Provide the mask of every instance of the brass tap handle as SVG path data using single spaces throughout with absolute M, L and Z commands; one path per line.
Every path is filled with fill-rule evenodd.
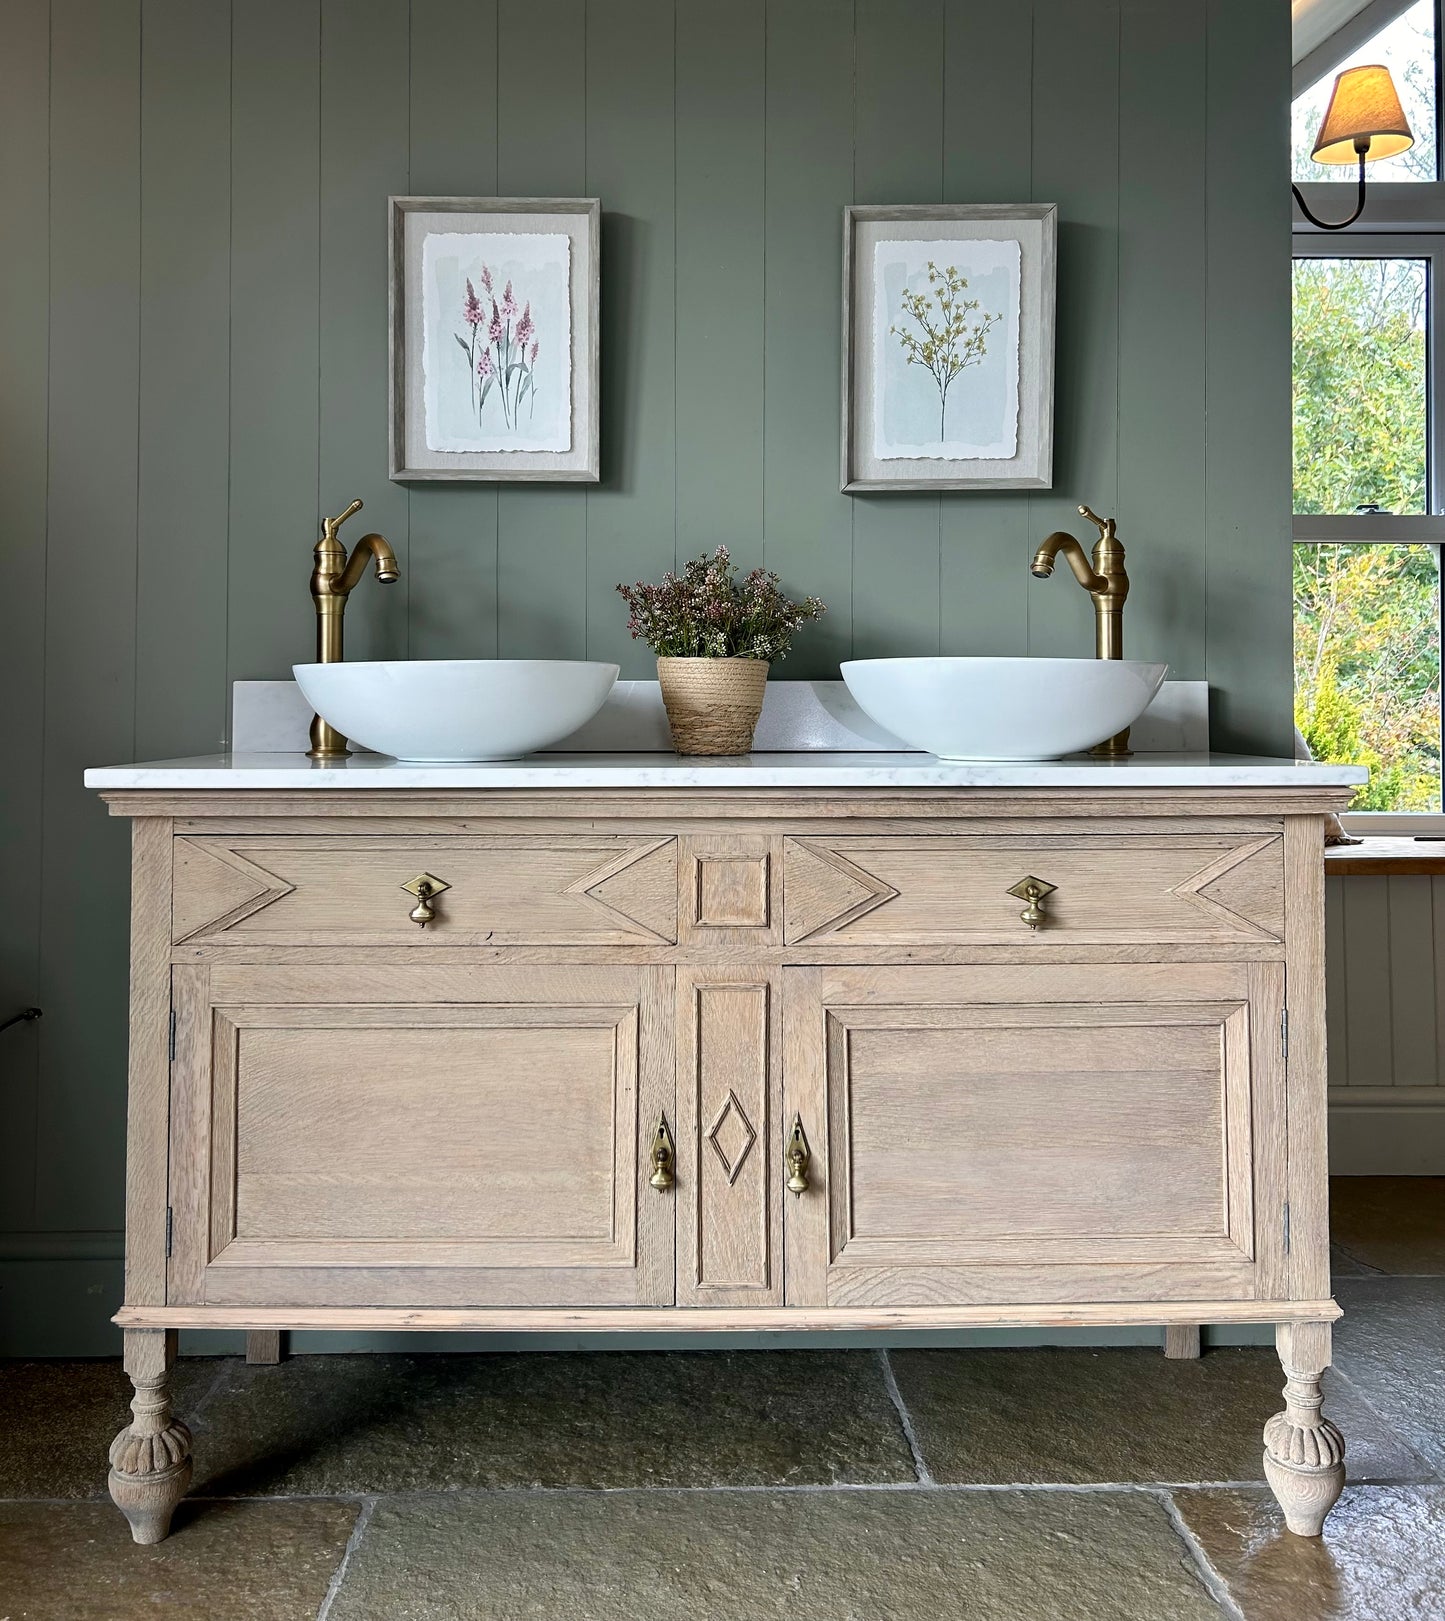
M 1101 539 L 1110 540 L 1115 538 L 1116 528 L 1116 520 L 1112 518 L 1106 519 L 1100 519 L 1086 504 L 1080 504 L 1078 508 L 1079 513 L 1095 525 L 1099 530 Z
M 788 1174 L 785 1185 L 787 1190 L 799 1197 L 809 1189 L 808 1173 L 811 1157 L 800 1115 L 796 1115 L 790 1132 L 785 1153 L 785 1161 Z
M 437 914 L 430 902 L 451 886 L 447 883 L 428 873 L 423 873 L 401 886 L 404 891 L 416 897 L 417 905 L 408 913 L 409 919 L 423 928 L 436 919 Z
M 675 1170 L 676 1164 L 675 1146 L 665 1116 L 660 1115 L 654 1132 L 650 1159 L 651 1170 L 649 1185 L 659 1191 L 667 1191 L 673 1188 L 676 1182 Z
M 1045 881 L 1029 875 L 1009 889 L 1008 893 L 1026 902 L 1025 910 L 1020 913 L 1020 919 L 1029 929 L 1037 931 L 1047 920 L 1045 905 L 1047 898 L 1055 892 L 1057 887 Z
M 359 498 L 355 498 L 344 511 L 334 518 L 323 518 L 322 522 L 323 534 L 323 539 L 334 540 L 337 532 L 343 523 L 363 507 L 363 501 Z

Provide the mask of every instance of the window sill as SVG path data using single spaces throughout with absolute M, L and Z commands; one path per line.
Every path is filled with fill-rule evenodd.
M 1371 876 L 1445 876 L 1445 834 L 1438 838 L 1419 839 L 1408 837 L 1369 837 L 1359 844 L 1327 847 L 1324 853 L 1326 875 L 1330 877 Z

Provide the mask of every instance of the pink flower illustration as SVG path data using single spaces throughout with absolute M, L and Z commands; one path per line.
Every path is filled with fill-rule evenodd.
M 483 292 L 480 296 L 471 278 L 465 279 L 465 296 L 462 302 L 462 319 L 469 333 L 455 332 L 455 341 L 467 358 L 472 406 L 480 423 L 492 392 L 496 392 L 507 428 L 516 428 L 522 408 L 528 405 L 528 416 L 534 415 L 537 381 L 533 371 L 541 348 L 530 298 L 520 305 L 511 280 L 507 280 L 499 300 L 494 289 L 494 276 L 491 267 L 484 264 L 474 273 Z

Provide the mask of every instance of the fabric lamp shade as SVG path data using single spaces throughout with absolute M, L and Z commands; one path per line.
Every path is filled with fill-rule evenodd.
M 1415 143 L 1388 68 L 1374 63 L 1350 68 L 1338 74 L 1312 153 L 1313 161 L 1328 165 L 1356 164 L 1360 156 L 1355 143 L 1368 142 L 1365 161 L 1373 161 L 1402 153 Z

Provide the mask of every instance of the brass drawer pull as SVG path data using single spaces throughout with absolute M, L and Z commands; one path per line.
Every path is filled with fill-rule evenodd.
M 1020 920 L 1032 930 L 1038 930 L 1047 919 L 1044 904 L 1048 896 L 1055 893 L 1057 886 L 1029 875 L 1008 890 L 1009 894 L 1026 902 L 1026 908 L 1020 915 Z
M 653 1136 L 651 1155 L 651 1173 L 648 1184 L 659 1191 L 671 1190 L 676 1183 L 675 1171 L 676 1159 L 674 1142 L 664 1115 L 659 1117 Z
M 789 1137 L 785 1155 L 785 1161 L 788 1174 L 785 1186 L 793 1195 L 800 1196 L 809 1189 L 808 1172 L 811 1158 L 800 1115 L 796 1115 Z
M 448 883 L 428 873 L 423 872 L 400 887 L 417 898 L 417 905 L 408 913 L 409 919 L 422 927 L 435 920 L 437 914 L 430 902 L 437 896 L 451 887 Z

